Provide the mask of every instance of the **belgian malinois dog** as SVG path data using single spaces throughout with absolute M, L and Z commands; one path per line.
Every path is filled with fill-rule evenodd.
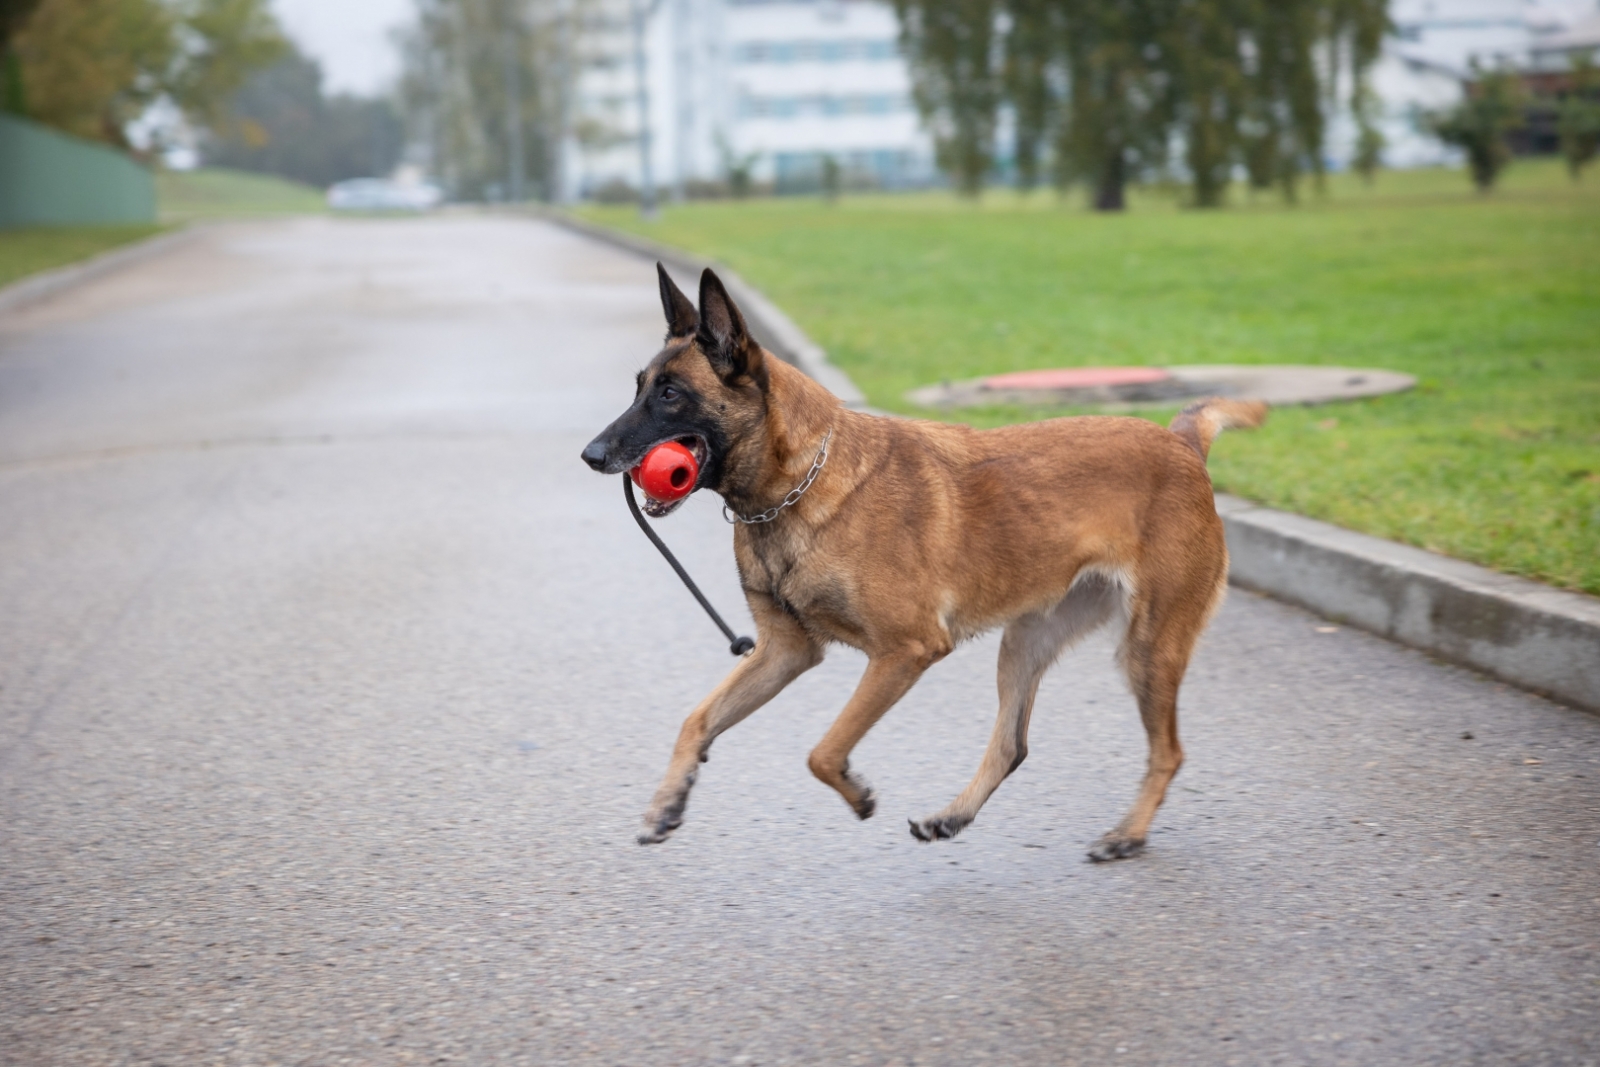
M 993 791 L 1024 761 L 1031 710 L 1042 675 L 1069 645 L 1114 619 L 1125 629 L 1118 655 L 1147 730 L 1150 752 L 1142 787 L 1129 813 L 1088 851 L 1096 861 L 1136 854 L 1183 756 L 1177 733 L 1176 697 L 1197 639 L 1224 596 L 1229 559 L 1205 463 L 1211 441 L 1223 428 L 1259 426 L 1267 410 L 1261 403 L 1211 399 L 1191 404 L 1166 428 L 1131 417 L 1072 417 L 990 430 L 851 412 L 825 388 L 756 344 L 721 281 L 708 269 L 701 277 L 698 310 L 657 264 L 668 335 L 663 348 L 637 376 L 635 401 L 581 453 L 592 469 L 612 475 L 630 469 L 655 445 L 674 439 L 692 450 L 700 464 L 696 486 L 719 493 L 735 523 L 734 550 L 741 582 L 759 632 L 754 650 L 688 715 L 666 774 L 645 815 L 640 844 L 663 842 L 681 825 L 690 789 L 714 739 L 761 707 L 838 642 L 864 651 L 869 662 L 856 691 L 809 757 L 809 769 L 865 820 L 876 810 L 873 790 L 849 764 L 850 751 L 927 670 L 967 638 L 1003 627 L 998 671 L 999 713 L 983 760 L 972 782 L 943 810 L 910 824 L 922 842 L 952 837 L 970 824 Z M 645 510 L 659 518 L 678 505 L 647 500 Z

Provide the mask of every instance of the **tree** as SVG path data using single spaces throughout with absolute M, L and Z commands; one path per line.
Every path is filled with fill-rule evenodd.
M 404 146 L 404 130 L 399 115 L 389 100 L 323 94 L 321 66 L 294 49 L 276 64 L 252 76 L 230 102 L 227 121 L 213 128 L 203 145 L 203 155 L 208 163 L 279 175 L 322 187 L 352 177 L 387 174 L 396 166 Z
M 1043 159 L 1052 130 L 1055 85 L 1053 5 L 1050 0 L 1011 0 L 1010 12 L 1013 23 L 1007 36 L 1003 72 L 1003 96 L 1011 105 L 1015 124 L 1014 155 L 1018 187 L 1024 191 L 1032 189 L 1039 182 Z
M 1521 86 L 1513 73 L 1503 70 L 1485 72 L 1474 63 L 1475 84 L 1470 85 L 1463 101 L 1451 111 L 1432 117 L 1431 124 L 1435 135 L 1447 144 L 1461 148 L 1466 154 L 1472 180 L 1480 193 L 1488 193 L 1512 156 L 1505 135 L 1520 122 L 1523 100 Z
M 1189 175 L 1193 205 L 1203 207 L 1221 205 L 1238 153 L 1242 121 L 1245 113 L 1247 74 L 1245 66 L 1252 54 L 1249 35 L 1233 4 L 1225 0 L 1180 0 L 1170 6 L 1159 43 L 1164 69 L 1173 82 L 1174 124 L 1183 144 L 1184 163 Z
M 1063 187 L 1079 178 L 1089 184 L 1095 210 L 1120 211 L 1125 205 L 1125 187 L 1131 175 L 1165 162 L 1172 107 L 1168 78 L 1159 67 L 1162 5 L 1145 0 L 1058 0 L 1054 3 L 1056 48 L 1065 79 L 1066 97 L 1054 137 L 1057 184 Z
M 1323 105 L 1324 87 L 1317 73 L 1316 48 L 1325 38 L 1324 5 L 1300 0 L 1296 2 L 1260 3 L 1253 19 L 1253 32 L 1241 37 L 1241 65 L 1244 75 L 1240 144 L 1252 186 L 1262 190 L 1276 185 L 1291 203 L 1296 197 L 1298 177 L 1309 171 L 1320 181 L 1324 168 L 1322 152 L 1325 130 Z
M 28 117 L 75 135 L 128 148 L 125 127 L 161 96 L 165 74 L 176 59 L 175 26 L 171 12 L 157 0 L 47 0 L 39 6 L 14 40 L 23 110 Z
M 8 47 L 15 35 L 19 32 L 34 10 L 39 4 L 40 0 L 0 0 L 0 50 Z
M 1279 187 L 1287 199 L 1294 199 L 1299 178 L 1308 172 L 1321 180 L 1327 114 L 1337 97 L 1337 78 L 1346 72 L 1353 81 L 1352 105 L 1365 101 L 1366 74 L 1376 59 L 1389 24 L 1386 0 L 1176 0 L 1162 45 L 1174 80 L 1173 92 L 1195 206 L 1208 207 L 1222 203 L 1234 164 L 1242 163 L 1255 188 Z
M 1382 156 L 1386 143 L 1384 136 L 1377 128 L 1373 120 L 1373 115 L 1378 106 L 1376 95 L 1363 79 L 1355 87 L 1352 106 L 1357 122 L 1357 138 L 1351 165 L 1362 178 L 1364 184 L 1371 186 L 1382 163 Z
M 556 190 L 565 101 L 584 11 L 575 5 L 559 5 L 552 0 L 418 0 L 418 21 L 402 35 L 401 107 L 410 135 L 427 150 L 431 167 L 455 197 L 497 199 L 505 197 L 518 176 L 526 176 L 535 195 L 548 199 Z
M 27 112 L 19 59 L 12 46 L 13 41 L 41 0 L 0 0 L 0 111 L 21 114 Z
M 210 127 L 226 121 L 228 102 L 253 72 L 273 64 L 291 50 L 265 0 L 167 0 L 176 16 L 176 61 L 169 69 L 162 88 L 191 121 Z
M 830 153 L 824 153 L 820 160 L 821 187 L 825 201 L 830 204 L 836 203 L 840 197 L 842 182 L 842 169 L 836 157 Z
M 1578 53 L 1572 59 L 1573 75 L 1570 87 L 1558 110 L 1558 129 L 1562 154 L 1566 161 L 1573 182 L 1581 180 L 1583 168 L 1593 160 L 1600 148 L 1600 74 L 1587 54 Z
M 752 191 L 754 167 L 763 153 L 756 151 L 742 154 L 735 152 L 728 140 L 719 132 L 716 137 L 716 141 L 721 163 L 729 193 L 734 199 L 746 199 Z
M 287 45 L 262 0 L 43 0 L 13 39 L 21 111 L 36 120 L 78 135 L 128 148 L 126 126 L 159 100 L 168 100 L 201 127 L 219 120 L 228 98 L 255 69 L 276 59 Z
M 1003 70 L 999 19 L 1002 13 L 1000 0 L 894 0 L 901 25 L 902 50 L 910 62 L 915 103 L 933 130 L 937 164 L 951 176 L 961 194 L 976 197 L 994 163 L 994 141 L 997 109 L 1002 96 Z
M 1301 174 L 1321 175 L 1326 118 L 1340 71 L 1348 69 L 1354 84 L 1353 102 L 1371 104 L 1364 80 L 1389 25 L 1384 0 L 897 0 L 904 49 L 911 62 L 915 97 L 934 132 L 941 165 L 964 193 L 975 194 L 992 167 L 993 138 L 999 108 L 1009 107 L 1015 128 L 1015 159 L 1019 185 L 1032 186 L 1047 150 L 1053 155 L 1057 182 L 1086 181 L 1099 210 L 1120 210 L 1127 180 L 1166 166 L 1169 145 L 1180 143 L 1196 206 L 1221 204 L 1234 168 L 1242 164 L 1256 187 L 1278 186 L 1292 199 Z M 1382 147 L 1368 117 L 1357 109 L 1369 158 Z

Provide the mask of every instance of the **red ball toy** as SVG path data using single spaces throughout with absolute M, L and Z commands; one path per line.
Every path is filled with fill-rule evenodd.
M 698 475 L 698 463 L 692 451 L 676 441 L 667 441 L 653 448 L 630 473 L 633 480 L 651 499 L 665 503 L 683 498 L 694 490 Z

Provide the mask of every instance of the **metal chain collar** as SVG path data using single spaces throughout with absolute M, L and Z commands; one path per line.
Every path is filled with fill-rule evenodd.
M 751 525 L 771 522 L 785 509 L 796 503 L 807 491 L 826 463 L 832 431 L 831 427 L 824 438 L 816 458 L 809 472 L 801 483 L 787 494 L 779 504 L 755 515 L 749 517 L 730 511 L 726 504 L 723 505 L 723 516 L 728 523 Z

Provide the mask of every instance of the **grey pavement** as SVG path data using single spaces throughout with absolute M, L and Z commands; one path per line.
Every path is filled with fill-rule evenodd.
M 538 221 L 449 218 L 369 221 L 310 220 L 217 228 L 161 256 L 0 318 L 0 1062 L 8 1064 L 1600 1064 L 1600 720 L 1272 601 L 1236 590 L 1201 645 L 1181 701 L 1188 760 L 1142 858 L 1095 867 L 1082 852 L 1130 803 L 1144 757 L 1138 718 L 1100 638 L 1068 656 L 1043 685 L 1029 759 L 957 842 L 917 845 L 903 821 L 940 808 L 974 771 L 992 719 L 994 639 L 972 643 L 935 669 L 862 745 L 854 762 L 880 790 L 879 818 L 862 824 L 805 770 L 805 755 L 846 698 L 863 661 L 844 649 L 716 745 L 676 839 L 645 850 L 632 837 L 683 715 L 731 664 L 724 642 L 628 518 L 616 482 L 587 471 L 577 451 L 625 402 L 661 331 L 650 265 Z M 660 527 L 717 604 L 741 620 L 727 531 L 711 499 L 696 499 Z

